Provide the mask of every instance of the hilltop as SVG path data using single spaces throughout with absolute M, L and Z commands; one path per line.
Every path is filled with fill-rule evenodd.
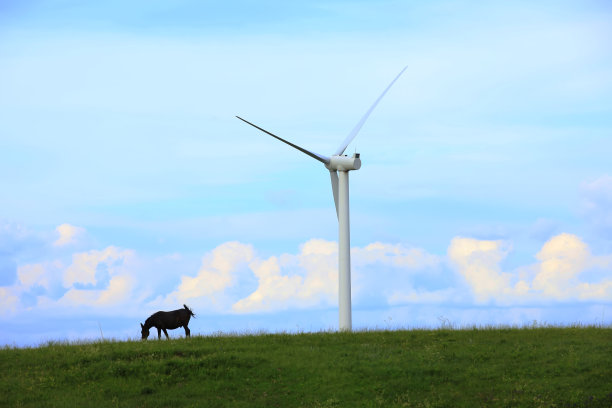
M 82 344 L 51 343 L 35 348 L 0 348 L 0 406 L 53 407 L 57 406 L 176 407 L 444 407 L 524 407 L 612 407 L 612 329 L 600 327 L 549 328 L 494 328 L 490 329 L 383 331 L 347 333 L 277 334 L 196 337 L 188 339 L 115 342 L 107 341 Z

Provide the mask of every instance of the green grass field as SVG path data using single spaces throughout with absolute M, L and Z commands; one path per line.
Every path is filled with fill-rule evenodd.
M 111 341 L 82 344 L 51 343 L 35 348 L 0 348 L 0 406 L 12 407 L 325 407 L 612 407 L 612 329 L 600 327 L 575 327 L 571 328 L 553 328 L 381 331 L 346 333 L 278 334 L 196 337 L 189 339 L 116 342 Z

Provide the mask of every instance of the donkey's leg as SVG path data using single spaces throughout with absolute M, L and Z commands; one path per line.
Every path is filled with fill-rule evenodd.
M 166 329 L 164 328 L 163 327 L 163 331 L 167 339 L 169 339 L 169 337 Z
M 184 327 L 185 331 L 185 333 L 186 337 L 190 337 L 190 330 L 186 324 Z

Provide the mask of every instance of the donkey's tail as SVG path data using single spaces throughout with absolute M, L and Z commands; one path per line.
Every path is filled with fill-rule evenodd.
M 195 318 L 196 317 L 192 310 L 186 305 L 184 303 L 184 309 L 186 309 L 190 314 L 192 316 Z

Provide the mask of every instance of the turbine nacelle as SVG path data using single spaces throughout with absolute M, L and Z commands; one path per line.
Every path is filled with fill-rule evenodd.
M 333 171 L 345 171 L 356 170 L 360 169 L 361 165 L 360 154 L 356 152 L 353 156 L 349 157 L 345 155 L 334 155 L 330 157 L 329 162 L 325 166 L 328 170 Z

